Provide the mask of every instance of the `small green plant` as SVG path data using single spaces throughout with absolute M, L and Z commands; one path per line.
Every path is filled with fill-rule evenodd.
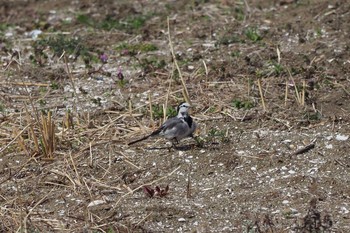
M 117 52 L 118 51 L 123 51 L 123 53 L 130 55 L 135 55 L 140 52 L 143 53 L 145 53 L 158 50 L 157 46 L 153 44 L 148 43 L 144 43 L 132 44 L 123 43 L 116 47 Z
M 5 110 L 5 105 L 4 107 L 3 103 L 0 102 L 0 112 L 4 112 Z
M 123 88 L 128 82 L 129 81 L 125 80 L 124 75 L 121 68 L 119 68 L 117 75 L 118 81 L 117 79 L 116 84 L 121 88 Z
M 12 25 L 10 25 L 6 23 L 0 23 L 0 31 L 3 32 L 1 31 L 5 31 Z
M 79 14 L 76 18 L 77 22 L 84 25 L 94 27 L 95 23 L 96 24 L 92 17 L 91 17 L 86 14 Z
M 322 119 L 322 115 L 321 113 L 317 111 L 318 112 L 311 112 L 313 113 L 307 112 L 304 114 L 304 119 L 308 120 L 309 121 L 318 121 Z
M 53 81 L 50 85 L 50 88 L 53 90 L 58 90 L 60 86 L 57 82 Z
M 230 55 L 233 57 L 239 57 L 241 53 L 239 50 L 234 50 L 236 51 L 232 51 Z
M 216 111 L 216 107 L 214 106 L 210 106 L 208 110 L 208 112 L 213 113 Z
M 234 99 L 232 102 L 232 106 L 238 109 L 242 109 L 246 110 L 250 109 L 254 107 L 254 103 L 250 101 L 246 100 L 248 101 L 243 101 L 238 99 Z
M 274 61 L 269 61 L 265 63 L 262 68 L 256 70 L 256 73 L 257 77 L 261 78 L 273 76 L 280 76 L 284 71 L 285 73 L 285 68 L 280 64 Z
M 45 107 L 47 103 L 46 100 L 42 99 L 39 100 L 39 104 L 41 107 Z
M 243 21 L 245 16 L 244 11 L 242 7 L 235 7 L 234 12 L 235 12 L 234 16 L 236 20 L 241 21 Z
M 90 48 L 86 47 L 80 38 L 70 38 L 61 34 L 60 34 L 47 38 L 42 38 L 33 42 L 33 46 L 34 54 L 29 57 L 34 62 L 40 64 L 38 65 L 43 65 L 48 56 L 45 51 L 48 46 L 53 53 L 53 57 L 57 57 L 61 56 L 64 52 L 68 55 L 72 55 L 75 61 L 78 57 L 82 57 L 83 61 L 84 61 L 86 66 L 90 66 L 90 62 L 94 59 L 94 55 L 91 53 Z
M 219 138 L 220 141 L 225 143 L 228 142 L 229 142 L 229 137 L 228 139 L 226 130 L 220 130 L 215 128 L 211 128 L 208 132 L 208 137 L 207 137 L 209 140 L 210 141 L 214 140 L 214 138 Z
M 97 98 L 92 98 L 91 101 L 98 106 L 102 106 L 101 100 L 103 100 L 99 97 L 95 97 Z
M 120 79 L 116 81 L 117 86 L 120 88 L 124 88 L 125 86 L 128 82 L 128 81 L 124 79 Z
M 164 59 L 158 60 L 158 58 L 154 57 L 150 57 L 146 58 L 142 58 L 141 60 L 139 60 L 140 65 L 145 73 L 149 73 L 154 71 L 155 70 L 163 69 L 166 65 L 166 63 Z
M 284 71 L 284 67 L 280 64 L 274 62 L 273 65 L 275 75 L 278 76 Z
M 47 92 L 47 87 L 42 86 L 40 87 L 39 88 L 39 92 L 43 94 Z
M 316 36 L 321 37 L 323 34 L 322 28 L 316 28 L 315 32 Z
M 123 30 L 125 31 L 136 30 L 142 27 L 145 23 L 148 17 L 143 15 L 131 15 L 127 17 L 122 19 L 118 18 L 113 15 L 108 15 L 103 19 L 99 21 L 86 14 L 80 14 L 76 16 L 76 21 L 79 23 L 90 27 L 104 30 L 109 31 L 113 29 Z
M 98 28 L 100 28 L 104 30 L 109 31 L 116 28 L 117 30 L 120 26 L 119 22 L 118 20 L 113 18 L 114 17 L 107 15 L 109 16 L 105 16 L 107 17 L 99 23 Z
M 259 33 L 256 28 L 248 27 L 245 31 L 245 36 L 250 40 L 253 42 L 257 42 L 261 40 L 262 40 L 262 38 L 260 34 Z
M 157 119 L 163 118 L 164 114 L 163 110 L 163 106 L 161 105 L 152 105 L 152 113 L 156 120 Z M 176 116 L 177 112 L 175 111 L 177 110 L 171 107 L 168 107 L 166 110 L 166 116 L 169 118 Z
M 243 41 L 236 35 L 226 35 L 222 36 L 218 41 L 217 44 L 227 45 L 235 43 L 240 43 Z
M 125 29 L 130 28 L 134 29 L 138 29 L 142 27 L 145 23 L 146 19 L 146 17 L 142 16 L 132 16 L 126 19 L 126 25 Z

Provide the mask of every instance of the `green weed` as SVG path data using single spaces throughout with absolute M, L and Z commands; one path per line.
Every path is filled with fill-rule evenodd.
M 255 106 L 253 102 L 246 100 L 248 101 L 243 101 L 238 99 L 234 99 L 232 102 L 232 106 L 238 109 L 242 109 L 247 110 L 253 108 Z
M 280 76 L 284 71 L 285 73 L 285 68 L 280 64 L 274 61 L 268 61 L 268 62 L 264 64 L 264 65 L 261 69 L 257 69 L 256 71 L 256 75 L 261 78 L 265 77 L 276 76 Z
M 76 16 L 76 21 L 81 24 L 94 28 L 109 31 L 113 29 L 123 30 L 125 31 L 136 30 L 142 27 L 145 23 L 148 17 L 147 16 L 139 15 L 134 15 L 121 19 L 118 18 L 112 15 L 108 15 L 103 19 L 99 21 L 86 14 L 80 14 Z
M 222 142 L 227 143 L 225 142 L 229 142 L 229 138 L 227 136 L 226 130 L 220 130 L 215 128 L 211 128 L 208 132 L 207 139 L 208 137 L 209 141 L 213 141 L 216 137 L 217 138 Z
M 85 14 L 79 14 L 76 18 L 77 22 L 84 25 L 94 27 L 95 23 L 96 24 L 92 17 L 89 16 Z
M 40 88 L 39 86 L 39 91 L 41 94 L 45 94 L 47 92 L 47 88 L 42 86 Z
M 47 103 L 46 100 L 42 99 L 39 100 L 39 104 L 41 107 L 45 107 Z
M 11 25 L 6 23 L 0 23 L 0 32 L 6 31 L 10 26 L 11 28 Z
M 155 119 L 158 119 L 163 118 L 164 114 L 163 110 L 163 106 L 161 105 L 152 105 L 152 113 Z M 166 110 L 166 116 L 169 118 L 173 117 L 177 115 L 176 109 L 175 109 L 172 107 L 168 107 Z
M 148 43 L 144 43 L 132 44 L 123 43 L 114 48 L 118 51 L 127 51 L 127 54 L 134 55 L 135 55 L 140 52 L 143 53 L 154 51 L 158 50 L 157 46 L 153 44 Z
M 58 35 L 47 38 L 42 38 L 33 42 L 33 46 L 34 54 L 31 55 L 30 58 L 32 61 L 40 65 L 43 65 L 45 60 L 48 58 L 48 54 L 46 54 L 45 50 L 48 46 L 53 53 L 53 57 L 60 57 L 65 51 L 65 54 L 73 56 L 74 61 L 79 57 L 83 57 L 82 58 L 86 66 L 90 66 L 91 61 L 96 61 L 96 57 L 94 60 L 94 56 L 91 52 L 91 49 L 84 45 L 84 44 L 80 38 L 70 38 L 62 34 L 58 34 Z
M 5 107 L 3 103 L 0 102 L 0 112 L 4 112 L 5 111 Z
M 58 90 L 60 86 L 57 82 L 53 82 L 50 84 L 50 88 L 53 90 Z
M 236 35 L 225 35 L 223 36 L 218 40 L 217 44 L 227 45 L 235 43 L 240 43 L 243 41 Z
M 254 28 L 248 27 L 245 31 L 244 33 L 247 38 L 253 42 L 257 42 L 261 40 L 262 40 L 262 38 L 260 34 L 259 33 L 256 28 Z
M 116 81 L 117 86 L 120 88 L 124 88 L 125 86 L 128 82 L 128 81 L 124 79 L 120 79 Z
M 315 112 L 309 113 L 311 112 L 306 112 L 305 111 L 304 116 L 303 118 L 309 121 L 318 121 L 322 119 L 322 114 L 319 112 Z
M 242 7 L 235 7 L 234 11 L 234 15 L 235 19 L 239 21 L 243 21 L 245 17 L 244 11 Z
M 102 106 L 101 99 L 100 97 L 95 97 L 97 98 L 93 98 L 91 99 L 92 103 L 98 106 Z
M 236 51 L 232 51 L 230 55 L 233 57 L 239 57 L 241 53 L 239 50 L 234 50 Z

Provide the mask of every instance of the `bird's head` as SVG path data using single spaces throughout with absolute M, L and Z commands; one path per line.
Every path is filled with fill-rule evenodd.
M 185 102 L 184 102 L 180 104 L 179 104 L 177 108 L 178 116 L 184 116 L 188 114 L 188 111 L 191 106 L 189 106 L 191 105 Z

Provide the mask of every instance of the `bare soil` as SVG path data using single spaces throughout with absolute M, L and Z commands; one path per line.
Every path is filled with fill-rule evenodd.
M 1 59 L 0 88 L 0 232 L 350 232 L 350 43 L 350 2 L 345 0 L 328 1 L 322 0 L 259 0 L 235 1 L 231 0 L 157 1 L 57 1 L 13 0 L 0 3 L 0 55 Z M 192 107 L 191 114 L 198 124 L 197 142 L 191 138 L 184 140 L 174 149 L 163 139 L 153 138 L 131 146 L 126 144 L 151 132 L 163 122 L 162 112 L 155 107 L 173 107 L 185 100 L 184 85 L 187 89 Z M 47 116 L 51 111 L 54 127 L 52 154 L 44 144 L 45 130 L 41 116 Z M 157 186 L 163 191 L 150 196 Z M 61 36 L 63 42 L 48 41 Z M 105 54 L 107 61 L 101 61 L 100 54 Z M 41 30 L 37 38 L 34 30 Z M 171 45 L 175 54 L 173 59 Z

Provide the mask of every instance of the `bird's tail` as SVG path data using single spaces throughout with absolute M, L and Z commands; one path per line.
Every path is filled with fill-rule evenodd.
M 151 136 L 152 135 L 148 135 L 142 138 L 128 143 L 127 145 L 131 145 L 141 141 L 145 140 Z

